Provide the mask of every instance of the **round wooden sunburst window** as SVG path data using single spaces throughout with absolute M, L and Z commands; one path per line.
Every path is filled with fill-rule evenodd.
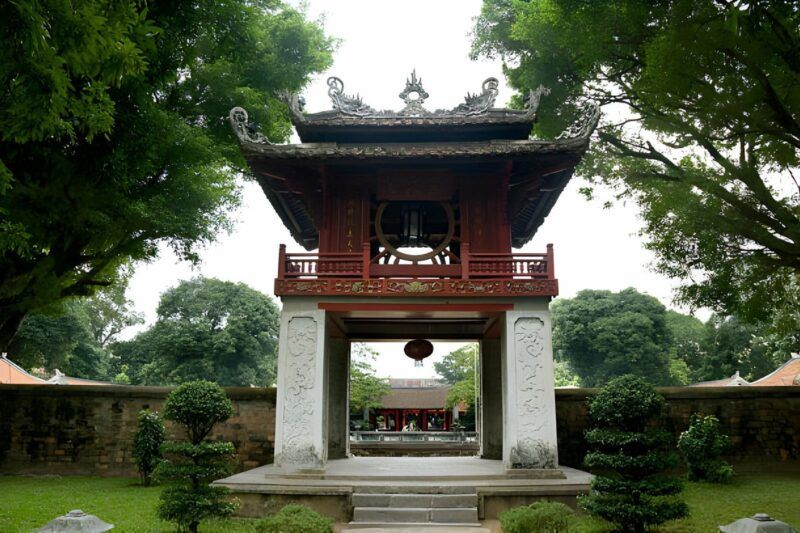
M 429 243 L 429 250 L 419 254 L 413 254 L 405 252 L 399 250 L 397 244 L 392 242 L 384 230 L 383 223 L 383 218 L 386 211 L 391 202 L 385 201 L 379 204 L 374 218 L 375 233 L 379 242 L 389 254 L 397 258 L 409 261 L 416 263 L 421 261 L 425 261 L 433 258 L 445 251 L 452 241 L 455 231 L 455 215 L 452 207 L 449 203 L 443 202 L 438 202 L 446 217 L 447 223 L 447 229 L 441 239 L 438 243 Z

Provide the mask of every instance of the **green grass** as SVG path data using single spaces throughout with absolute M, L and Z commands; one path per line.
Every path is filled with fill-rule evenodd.
M 800 524 L 800 507 L 797 503 L 800 492 L 800 473 L 796 468 L 786 472 L 738 475 L 730 484 L 686 483 L 684 493 L 685 498 L 690 510 L 690 516 L 685 519 L 666 523 L 657 529 L 661 533 L 706 533 L 718 531 L 718 527 L 759 512 L 764 512 L 797 528 Z M 578 533 L 609 533 L 613 528 L 599 520 L 584 516 L 580 521 L 577 528 Z
M 155 510 L 161 487 L 141 487 L 136 478 L 64 477 L 34 477 L 0 476 L 0 532 L 29 532 L 44 525 L 51 520 L 73 509 L 80 509 L 87 513 L 95 515 L 107 522 L 115 525 L 114 531 L 127 532 L 171 532 L 177 530 L 174 526 L 157 518 Z M 255 520 L 231 520 L 203 523 L 199 531 L 209 533 L 254 532 Z
M 22 531 L 26 533 L 71 510 L 78 508 L 117 526 L 115 531 L 134 532 L 170 532 L 176 530 L 173 526 L 156 518 L 155 509 L 160 491 L 159 487 L 144 488 L 138 485 L 138 480 L 130 478 L 68 477 L 34 477 L 0 476 L 0 532 Z M 658 530 L 662 533 L 704 533 L 717 531 L 717 526 L 759 512 L 765 512 L 796 527 L 800 524 L 800 507 L 796 504 L 800 488 L 800 473 L 795 469 L 785 472 L 740 475 L 729 485 L 686 483 L 685 495 L 691 514 L 690 518 L 665 524 Z M 199 529 L 203 532 L 254 532 L 256 520 L 232 520 L 204 523 Z M 578 533 L 605 533 L 611 530 L 609 525 L 588 517 L 583 517 L 577 527 Z

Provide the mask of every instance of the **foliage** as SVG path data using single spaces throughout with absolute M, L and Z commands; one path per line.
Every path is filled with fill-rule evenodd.
M 697 368 L 702 364 L 704 357 L 703 345 L 706 335 L 706 329 L 702 321 L 692 315 L 685 315 L 669 309 L 666 316 L 667 325 L 672 335 L 673 341 L 670 358 L 671 362 L 670 373 L 674 384 L 684 385 L 699 380 L 693 370 Z M 688 369 L 689 376 L 680 375 Z M 683 363 L 686 367 L 678 364 Z
M 450 409 L 464 402 L 467 408 L 465 414 L 457 422 L 460 427 L 468 431 L 476 429 L 476 412 L 475 407 L 479 391 L 476 387 L 476 366 L 478 362 L 479 348 L 478 343 L 471 343 L 449 353 L 443 357 L 442 361 L 433 363 L 435 370 L 445 381 L 451 385 L 445 400 L 444 407 Z
M 349 402 L 349 409 L 351 414 L 362 414 L 365 409 L 381 408 L 383 399 L 390 391 L 388 379 L 375 376 L 375 370 L 370 362 L 376 358 L 377 352 L 364 343 L 352 343 L 351 348 Z
M 141 480 L 143 486 L 150 486 L 152 473 L 162 458 L 161 449 L 166 433 L 165 427 L 157 412 L 153 412 L 148 409 L 144 409 L 139 412 L 137 429 L 133 441 L 133 455 L 139 471 Z
M 551 307 L 553 323 L 553 343 L 559 360 L 566 361 L 579 377 L 583 386 L 599 386 L 616 376 L 631 373 L 644 377 L 654 384 L 666 384 L 669 380 L 669 353 L 672 340 L 666 320 L 666 308 L 656 299 L 630 288 L 615 294 L 609 291 L 582 290 L 573 299 L 557 299 Z
M 55 478 L 47 476 L 0 476 L 0 491 L 3 495 L 3 505 L 0 509 L 0 531 L 32 531 L 68 509 L 82 508 L 101 517 L 121 531 L 169 533 L 175 531 L 171 525 L 157 519 L 155 509 L 162 487 L 158 486 L 143 488 L 128 477 L 108 477 L 66 476 Z M 691 511 L 689 518 L 662 525 L 658 530 L 662 533 L 706 533 L 737 518 L 750 515 L 753 509 L 758 509 L 791 524 L 800 523 L 800 508 L 795 504 L 796 496 L 800 490 L 800 477 L 792 470 L 785 469 L 778 471 L 739 474 L 731 483 L 722 485 L 687 482 L 684 492 Z M 201 529 L 207 533 L 254 533 L 260 520 L 248 519 L 209 520 Z M 609 533 L 609 524 L 584 514 L 577 519 L 575 530 L 581 533 Z
M 277 513 L 263 520 L 258 525 L 256 530 L 260 533 L 330 533 L 333 531 L 332 526 L 332 520 L 303 505 L 292 504 L 285 506 Z
M 233 444 L 228 442 L 205 442 L 215 424 L 227 420 L 233 412 L 232 405 L 221 386 L 207 381 L 197 381 L 183 384 L 170 393 L 164 405 L 164 417 L 183 425 L 189 438 L 189 442 L 169 442 L 162 447 L 162 451 L 169 457 L 158 465 L 156 473 L 159 478 L 172 480 L 175 484 L 163 490 L 157 511 L 160 518 L 177 523 L 183 529 L 196 533 L 200 522 L 209 518 L 230 516 L 236 508 L 238 502 L 227 500 L 228 489 L 221 487 L 210 487 L 208 483 L 230 472 L 229 460 L 235 452 Z
M 164 405 L 164 415 L 166 419 L 174 421 L 182 425 L 186 428 L 190 442 L 194 444 L 199 444 L 208 436 L 215 424 L 227 420 L 233 413 L 232 404 L 222 388 L 217 384 L 207 381 L 187 382 L 173 390 L 169 395 Z
M 143 322 L 142 318 L 132 308 L 132 302 L 125 297 L 128 277 L 124 277 L 119 283 L 98 292 L 92 297 L 73 298 L 58 303 L 48 309 L 28 314 L 21 324 L 17 334 L 8 348 L 9 357 L 22 366 L 29 369 L 38 368 L 49 374 L 58 369 L 70 376 L 91 379 L 105 380 L 113 377 L 118 371 L 108 345 L 126 327 Z
M 679 495 L 682 489 L 680 481 L 663 475 L 664 470 L 675 466 L 676 456 L 669 448 L 671 436 L 663 430 L 647 429 L 648 422 L 662 413 L 666 401 L 642 378 L 631 374 L 612 379 L 591 402 L 589 412 L 596 427 L 586 432 L 585 437 L 592 450 L 586 455 L 584 462 L 597 475 L 591 483 L 592 493 L 579 499 L 580 505 L 589 512 L 613 523 L 622 531 L 642 533 L 652 526 L 674 519 L 685 517 L 689 510 Z
M 712 315 L 706 323 L 706 332 L 702 347 L 703 356 L 694 369 L 698 382 L 729 377 L 738 371 L 743 378 L 750 380 L 759 378 L 771 372 L 790 355 L 777 353 L 771 349 L 765 336 L 765 326 L 749 324 L 734 316 L 726 317 Z
M 449 353 L 442 358 L 442 361 L 434 362 L 433 366 L 437 374 L 443 378 L 445 382 L 453 385 L 459 382 L 467 379 L 474 374 L 474 368 L 479 346 L 473 342 Z
M 88 295 L 116 281 L 120 265 L 155 257 L 160 245 L 169 245 L 182 258 L 197 261 L 196 250 L 228 225 L 227 212 L 239 202 L 235 178 L 246 166 L 226 119 L 230 107 L 241 104 L 273 142 L 288 139 L 291 130 L 288 109 L 274 97 L 277 90 L 299 90 L 313 74 L 329 67 L 333 42 L 300 11 L 271 0 L 212 0 L 161 2 L 130 0 L 28 0 L 0 3 L 0 133 L 0 351 L 5 351 L 26 314 L 73 296 Z
M 641 207 L 647 246 L 657 254 L 656 271 L 685 282 L 677 294 L 679 301 L 696 306 L 706 306 L 750 320 L 761 318 L 781 302 L 787 284 L 795 284 L 800 266 L 800 203 L 796 173 L 800 159 L 800 53 L 800 12 L 795 1 L 681 0 L 654 3 L 635 0 L 531 0 L 485 0 L 475 31 L 474 54 L 503 56 L 510 85 L 524 91 L 542 84 L 553 92 L 542 104 L 538 132 L 549 136 L 559 131 L 581 98 L 590 98 L 607 107 L 607 119 L 580 172 L 584 177 L 616 186 L 620 195 L 633 198 Z
M 154 385 L 178 384 L 195 379 L 212 379 L 224 386 L 272 385 L 276 378 L 276 353 L 279 324 L 279 310 L 271 298 L 243 284 L 202 277 L 182 282 L 162 294 L 155 324 L 129 341 L 115 344 L 113 348 L 121 364 L 127 364 L 131 383 Z
M 554 385 L 557 387 L 576 387 L 580 385 L 580 381 L 578 376 L 572 370 L 568 361 L 564 361 L 554 360 Z
M 528 533 L 532 532 L 551 533 L 569 533 L 572 529 L 572 525 L 575 521 L 575 513 L 570 507 L 562 503 L 546 501 L 538 501 L 526 506 L 516 507 L 500 514 L 499 519 L 503 533 Z
M 696 413 L 691 416 L 689 428 L 680 435 L 678 441 L 678 447 L 686 459 L 689 479 L 695 481 L 708 481 L 716 483 L 724 483 L 730 481 L 734 474 L 732 466 L 719 457 L 730 448 L 730 438 L 720 432 L 719 420 L 711 415 L 705 416 Z

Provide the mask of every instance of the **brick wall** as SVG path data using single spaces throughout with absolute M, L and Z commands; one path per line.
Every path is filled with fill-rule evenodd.
M 146 407 L 159 411 L 170 388 L 136 387 L 0 385 L 0 473 L 124 475 L 135 475 L 136 469 L 131 455 L 132 439 L 139 410 Z M 739 387 L 735 388 L 660 388 L 669 403 L 668 413 L 660 421 L 665 428 L 677 435 L 687 427 L 689 416 L 694 412 L 714 414 L 721 420 L 725 432 L 730 435 L 734 446 L 732 459 L 738 462 L 800 460 L 800 387 Z M 234 442 L 238 452 L 238 469 L 246 469 L 271 462 L 273 457 L 275 418 L 275 389 L 228 388 L 227 392 L 234 405 L 234 416 L 217 428 L 211 437 Z M 556 394 L 560 463 L 578 468 L 585 451 L 583 432 L 589 425 L 587 401 L 596 391 L 589 389 L 560 389 Z M 178 437 L 176 428 L 168 426 L 171 437 Z
M 729 459 L 735 462 L 754 462 L 800 460 L 800 387 L 673 387 L 658 389 L 668 401 L 668 411 L 657 423 L 677 436 L 687 428 L 691 414 L 697 412 L 714 415 L 721 421 L 722 431 L 731 436 L 732 450 Z M 591 389 L 561 389 L 556 391 L 557 420 L 559 448 L 559 463 L 579 468 L 586 448 L 583 433 L 590 425 L 587 406 L 587 400 L 598 391 Z
M 164 400 L 171 389 L 163 387 L 0 385 L 0 474 L 24 473 L 41 474 L 136 475 L 136 469 L 132 455 L 132 442 L 137 423 L 138 412 L 144 408 L 161 411 Z M 225 390 L 233 402 L 234 414 L 229 420 L 215 428 L 211 438 L 233 442 L 237 449 L 238 469 L 247 469 L 272 461 L 275 421 L 275 389 L 229 388 Z M 183 438 L 181 430 L 167 423 L 168 438 Z

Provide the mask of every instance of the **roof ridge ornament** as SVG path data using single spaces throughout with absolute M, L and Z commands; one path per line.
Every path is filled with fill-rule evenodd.
M 422 79 L 417 77 L 415 69 L 412 72 L 411 77 L 406 79 L 406 85 L 404 89 L 398 96 L 405 102 L 406 107 L 398 113 L 404 116 L 422 116 L 432 114 L 422 106 L 423 102 L 430 96 L 425 90 L 422 85 Z
M 589 137 L 595 129 L 599 121 L 601 114 L 599 105 L 593 101 L 587 100 L 578 105 L 578 118 L 571 124 L 560 134 L 555 138 L 558 140 L 584 138 Z
M 345 114 L 362 117 L 376 114 L 376 110 L 365 104 L 358 93 L 354 96 L 345 94 L 343 90 L 344 84 L 340 78 L 333 76 L 327 79 L 328 90 L 328 94 L 331 99 L 334 108 Z
M 241 142 L 246 142 L 264 144 L 270 144 L 268 140 L 260 131 L 260 124 L 248 121 L 248 115 L 245 109 L 240 107 L 233 107 L 229 113 L 229 121 L 235 133 Z
M 464 115 L 473 115 L 482 113 L 492 108 L 499 91 L 498 92 L 499 81 L 493 77 L 488 77 L 482 84 L 482 92 L 473 94 L 467 92 L 465 99 L 465 103 L 459 105 L 451 111 L 453 114 Z

